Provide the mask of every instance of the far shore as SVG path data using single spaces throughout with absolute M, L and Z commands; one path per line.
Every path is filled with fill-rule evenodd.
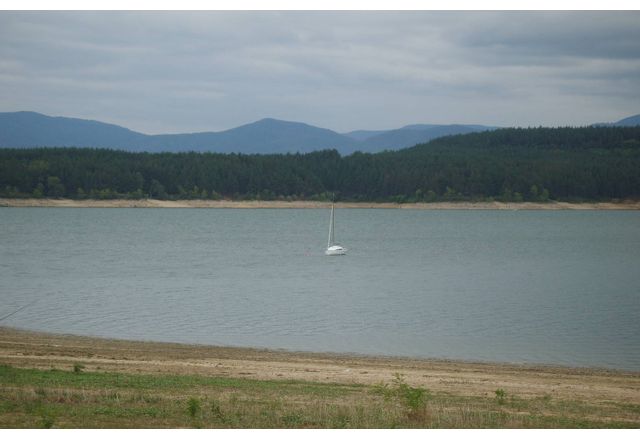
M 221 208 L 254 209 L 323 209 L 330 207 L 331 202 L 305 201 L 242 201 L 220 200 L 165 200 L 149 199 L 131 200 L 123 199 L 101 200 L 87 199 L 83 200 L 42 198 L 20 199 L 0 198 L 0 207 L 53 207 L 86 208 Z M 379 203 L 371 202 L 335 202 L 336 208 L 379 209 L 447 210 L 640 210 L 640 201 L 626 200 L 622 201 L 573 203 L 553 201 L 547 202 L 467 202 L 397 203 L 383 202 Z

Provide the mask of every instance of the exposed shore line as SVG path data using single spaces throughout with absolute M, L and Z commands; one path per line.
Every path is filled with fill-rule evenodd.
M 600 369 L 441 360 L 428 360 L 404 358 L 297 352 L 259 349 L 120 340 L 70 335 L 61 335 L 0 327 L 0 364 L 23 368 L 49 369 L 54 368 L 68 369 L 81 362 L 88 371 L 154 374 L 194 375 L 267 380 L 296 380 L 325 383 L 373 385 L 392 380 L 397 373 L 402 374 L 410 384 L 463 396 L 491 396 L 497 388 L 504 388 L 508 393 L 530 398 L 552 395 L 556 398 L 589 401 L 615 401 L 628 404 L 640 404 L 640 371 L 635 372 Z
M 310 209 L 317 208 L 324 209 L 330 207 L 330 202 L 304 201 L 241 201 L 219 200 L 160 200 L 152 199 L 130 200 L 123 199 L 103 200 L 95 200 L 91 199 L 83 200 L 42 198 L 20 199 L 0 198 L 0 207 L 48 207 L 103 208 L 225 208 L 248 209 Z M 454 202 L 412 203 L 336 202 L 336 208 L 387 209 L 432 210 L 640 210 L 640 201 L 627 200 L 616 202 L 596 202 L 574 203 L 553 201 L 547 202 L 523 202 L 519 203 L 494 201 L 490 202 Z
M 598 369 L 504 364 L 314 353 L 118 340 L 43 333 L 0 327 L 0 428 L 364 428 L 638 428 L 640 424 L 640 371 L 628 372 Z

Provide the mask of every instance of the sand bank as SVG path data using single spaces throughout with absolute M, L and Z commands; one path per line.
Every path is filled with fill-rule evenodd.
M 63 207 L 106 208 L 227 208 L 250 209 L 285 209 L 314 208 L 325 209 L 330 207 L 330 203 L 309 201 L 271 201 L 185 200 L 175 201 L 148 199 L 138 200 L 83 200 L 61 199 L 14 199 L 0 198 L 0 207 Z M 640 201 L 577 203 L 558 202 L 536 203 L 529 202 L 515 203 L 495 202 L 455 202 L 413 203 L 397 204 L 399 203 L 341 202 L 336 203 L 336 208 L 358 208 L 438 210 L 640 210 Z
M 404 374 L 408 383 L 459 396 L 491 396 L 498 387 L 509 393 L 529 398 L 551 396 L 555 398 L 596 402 L 613 401 L 623 404 L 640 404 L 640 372 L 629 372 L 594 369 L 434 360 L 293 352 L 167 343 L 127 341 L 33 332 L 0 327 L 0 363 L 16 367 L 49 369 L 53 368 L 68 369 L 77 363 L 82 363 L 88 371 L 93 370 L 132 373 L 194 375 L 272 380 L 299 380 L 315 382 L 373 385 L 391 381 L 396 373 Z

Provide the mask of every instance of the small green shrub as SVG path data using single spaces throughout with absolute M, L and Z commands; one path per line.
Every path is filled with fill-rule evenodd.
M 405 404 L 410 410 L 415 411 L 419 410 L 425 407 L 427 402 L 428 394 L 428 390 L 418 387 L 412 387 L 407 384 L 401 374 L 397 373 L 394 379 L 394 383 L 397 395 L 402 398 Z
M 52 415 L 44 414 L 41 419 L 41 423 L 42 428 L 47 429 L 49 429 L 53 427 L 55 420 Z
M 85 366 L 83 364 L 77 363 L 73 365 L 73 372 L 77 374 L 81 373 L 84 368 L 85 370 Z
M 373 388 L 372 393 L 377 394 L 383 396 L 386 402 L 390 401 L 395 395 L 395 391 L 392 389 L 390 387 L 387 383 L 380 383 L 373 386 Z
M 295 427 L 300 426 L 303 422 L 303 418 L 301 415 L 297 414 L 289 414 L 288 415 L 284 415 L 281 419 L 284 424 L 288 427 Z
M 189 414 L 192 418 L 196 416 L 196 415 L 200 409 L 200 401 L 197 399 L 192 397 L 188 400 L 187 405 L 187 410 Z
M 382 383 L 374 386 L 373 392 L 383 396 L 386 402 L 393 400 L 397 400 L 408 409 L 407 416 L 413 420 L 421 419 L 427 416 L 426 405 L 430 395 L 428 390 L 420 387 L 413 387 L 407 384 L 402 374 L 396 373 L 393 381 L 391 385 Z
M 497 402 L 502 405 L 505 401 L 506 393 L 504 389 L 500 388 L 495 391 L 495 393 Z

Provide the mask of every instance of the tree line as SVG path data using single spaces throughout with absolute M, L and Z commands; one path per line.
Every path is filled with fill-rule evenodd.
M 640 198 L 640 127 L 587 127 L 583 128 L 513 128 L 444 137 L 400 151 L 387 151 L 373 154 L 357 152 L 343 157 L 334 149 L 301 154 L 252 155 L 207 153 L 135 153 L 105 149 L 79 148 L 0 149 L 0 197 L 53 197 L 106 199 L 115 198 L 274 200 L 327 200 L 331 198 L 347 201 L 391 201 L 395 202 L 485 200 L 518 201 L 545 201 L 550 199 L 576 201 Z

